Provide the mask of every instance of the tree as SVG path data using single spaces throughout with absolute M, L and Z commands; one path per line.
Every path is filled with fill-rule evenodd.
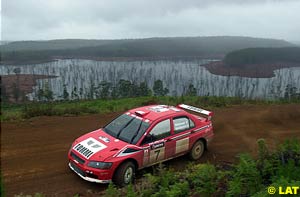
M 141 82 L 138 88 L 138 96 L 150 96 L 152 95 L 152 91 L 151 90 L 148 86 L 147 82 Z
M 43 100 L 44 94 L 44 90 L 40 88 L 39 90 L 38 88 L 37 95 L 38 101 L 39 101 Z
M 64 100 L 68 100 L 69 98 L 69 94 L 66 88 L 66 84 L 64 84 L 63 87 L 63 98 Z
M 154 83 L 153 89 L 154 95 L 155 96 L 164 96 L 170 91 L 166 88 L 164 88 L 163 83 L 161 80 L 156 80 Z
M 292 86 L 291 84 L 288 84 L 285 89 L 284 98 L 289 100 L 294 99 L 300 98 L 300 93 L 297 93 L 297 88 Z
M 53 92 L 51 91 L 48 83 L 45 84 L 43 90 L 44 88 L 44 95 L 43 95 L 47 102 L 48 101 L 52 101 L 53 99 Z
M 40 88 L 37 93 L 37 97 L 39 101 L 52 101 L 53 99 L 53 92 L 51 91 L 48 83 L 45 83 L 43 86 L 43 88 Z
M 96 88 L 94 83 L 92 82 L 90 86 L 90 89 L 88 95 L 88 99 L 93 99 L 94 97 Z
M 13 83 L 13 87 L 12 87 L 14 99 L 15 99 L 15 102 L 18 102 L 21 95 L 21 93 L 19 87 L 16 83 Z
M 102 98 L 100 99 L 105 99 L 109 98 L 111 90 L 111 83 L 110 83 L 106 81 L 101 81 L 101 82 L 98 87 L 99 90 L 98 93 L 100 95 L 96 96 Z
M 0 89 L 1 93 L 1 102 L 5 102 L 8 101 L 8 97 L 5 85 L 1 82 L 1 91 Z
M 83 89 L 84 88 L 80 87 L 79 92 L 80 99 L 84 98 L 83 97 Z
M 197 91 L 193 84 L 189 84 L 189 86 L 185 94 L 185 95 L 190 96 L 196 96 L 197 95 Z
M 140 88 L 139 84 L 138 84 L 134 82 L 131 84 L 130 95 L 128 96 L 133 97 L 137 97 L 141 96 Z
M 77 87 L 75 86 L 72 91 L 71 94 L 71 98 L 76 100 L 80 99 L 79 98 L 77 91 Z
M 117 98 L 119 95 L 118 91 L 118 87 L 114 86 L 113 88 L 112 86 L 111 97 L 113 98 Z
M 133 85 L 130 81 L 122 79 L 120 80 L 119 81 L 117 87 L 118 87 L 118 91 L 119 97 L 124 98 L 133 96 Z

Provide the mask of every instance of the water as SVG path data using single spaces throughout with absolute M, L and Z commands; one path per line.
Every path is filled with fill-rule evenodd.
M 33 92 L 28 96 L 31 100 L 36 97 L 38 89 L 42 88 L 47 83 L 54 94 L 54 99 L 58 99 L 62 98 L 64 86 L 70 95 L 74 87 L 83 91 L 82 98 L 87 97 L 92 84 L 96 86 L 102 81 L 107 81 L 115 84 L 121 79 L 129 80 L 136 83 L 147 82 L 148 86 L 152 88 L 155 80 L 160 79 L 169 90 L 169 95 L 181 95 L 191 83 L 197 90 L 197 95 L 232 96 L 237 96 L 247 98 L 259 98 L 272 99 L 284 96 L 285 89 L 288 84 L 300 89 L 300 67 L 280 69 L 275 71 L 275 77 L 269 78 L 251 78 L 232 76 L 220 76 L 209 73 L 202 65 L 210 61 L 208 60 L 178 61 L 165 60 L 155 61 L 99 61 L 75 59 L 70 59 L 66 60 L 60 60 L 53 62 L 37 64 L 12 66 L 13 65 L 0 65 L 0 75 L 14 74 L 14 68 L 20 68 L 20 74 L 29 74 L 54 75 L 59 77 L 38 80 Z

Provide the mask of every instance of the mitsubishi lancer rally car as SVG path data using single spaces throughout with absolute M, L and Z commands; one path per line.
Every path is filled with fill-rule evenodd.
M 190 159 L 196 160 L 200 158 L 213 137 L 213 129 L 211 120 L 212 112 L 184 104 L 181 104 L 176 107 L 163 105 L 156 105 L 146 106 L 130 110 L 113 120 L 104 127 L 86 134 L 76 139 L 72 145 L 68 154 L 69 166 L 75 173 L 85 180 L 92 182 L 103 183 L 108 183 L 111 181 L 120 186 L 126 185 L 132 182 L 134 178 L 135 171 L 185 154 L 189 154 Z M 196 113 L 190 114 L 187 110 L 191 111 Z

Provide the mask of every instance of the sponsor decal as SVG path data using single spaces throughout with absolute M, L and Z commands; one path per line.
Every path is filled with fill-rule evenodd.
M 165 146 L 165 142 L 161 142 L 159 143 L 158 143 L 150 145 L 151 150 L 157 149 Z
M 110 139 L 106 137 L 102 136 L 100 136 L 99 139 L 107 143 L 110 142 Z
M 186 138 L 176 141 L 176 148 L 175 153 L 177 154 L 181 152 L 187 151 L 189 147 L 189 138 Z
M 159 106 L 150 107 L 149 110 L 156 112 L 164 112 L 169 111 L 168 107 L 167 109 L 165 105 L 157 105 Z
M 99 151 L 106 148 L 107 146 L 103 144 L 95 139 L 90 137 L 90 138 L 87 139 L 79 143 L 73 147 L 73 150 L 77 151 L 79 153 L 83 156 L 88 159 L 89 158 L 94 154 Z
M 150 153 L 150 160 L 149 158 L 150 161 L 148 162 L 153 163 L 164 160 L 165 154 L 165 147 L 160 147 L 162 148 L 158 148 L 154 150 L 151 150 Z
M 194 132 L 200 131 L 210 127 L 210 125 L 205 125 L 207 126 L 204 126 L 200 128 L 194 130 Z
M 178 112 L 182 111 L 179 109 L 174 107 L 170 107 L 170 109 L 174 111 Z
M 174 140 L 185 137 L 191 134 L 191 132 L 187 132 L 187 133 L 182 134 L 174 137 L 170 139 Z

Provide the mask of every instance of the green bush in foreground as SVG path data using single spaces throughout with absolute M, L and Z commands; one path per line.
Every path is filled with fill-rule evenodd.
M 233 171 L 232 169 L 231 176 L 233 177 L 231 181 L 229 181 L 229 189 L 227 193 L 230 196 L 235 196 L 240 194 L 245 195 L 249 194 L 252 195 L 254 194 L 263 187 L 262 183 L 261 175 L 258 170 L 256 166 L 256 161 L 252 159 L 250 155 L 246 154 L 244 154 L 240 156 L 240 160 L 238 164 L 235 167 Z
M 187 173 L 187 177 L 188 181 L 190 184 L 191 188 L 195 190 L 195 192 L 203 196 L 210 196 L 217 191 L 217 186 L 218 180 L 221 175 L 218 171 L 214 165 L 208 164 L 200 164 L 198 165 L 194 165 L 190 166 Z
M 151 197 L 168 196 L 180 197 L 187 196 L 258 196 L 269 196 L 267 189 L 270 186 L 277 188 L 281 187 L 285 188 L 288 186 L 300 186 L 300 144 L 299 140 L 287 140 L 277 148 L 274 152 L 270 152 L 263 139 L 258 140 L 258 155 L 256 159 L 247 154 L 240 154 L 238 163 L 234 165 L 225 167 L 208 164 L 190 164 L 185 171 L 179 172 L 175 172 L 172 170 L 168 170 L 160 165 L 154 174 L 146 174 L 142 181 L 124 188 L 118 189 L 111 184 L 106 191 L 105 196 L 111 197 L 120 196 L 153 196 Z M 278 190 L 274 196 L 279 196 Z

